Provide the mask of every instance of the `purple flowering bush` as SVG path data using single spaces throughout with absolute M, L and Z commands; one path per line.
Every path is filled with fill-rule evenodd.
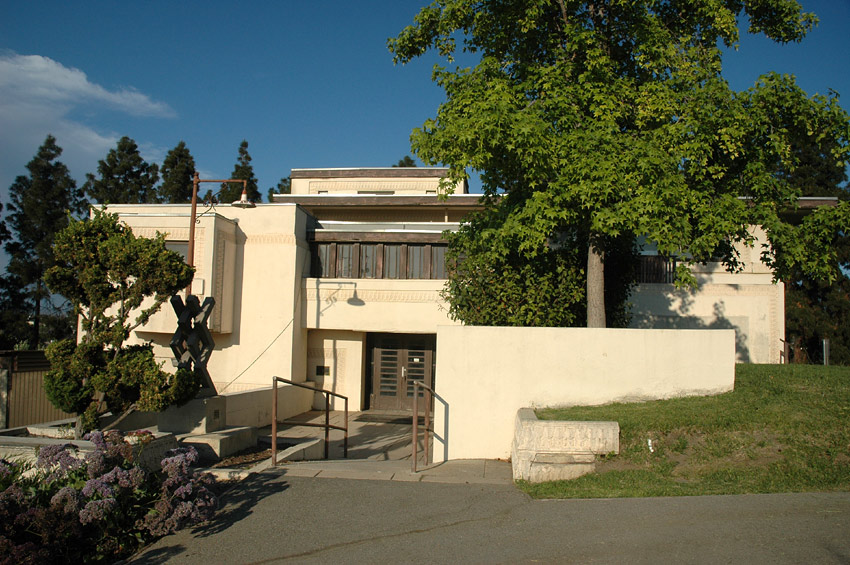
M 40 448 L 36 464 L 28 465 L 0 459 L 0 565 L 57 562 L 111 562 L 129 556 L 141 546 L 157 538 L 211 518 L 217 506 L 217 499 L 209 488 L 215 480 L 210 475 L 197 473 L 191 466 L 198 458 L 194 448 L 179 448 L 168 453 L 158 472 L 148 472 L 134 462 L 133 449 L 119 433 L 94 431 L 87 437 L 96 448 L 82 457 L 71 444 Z

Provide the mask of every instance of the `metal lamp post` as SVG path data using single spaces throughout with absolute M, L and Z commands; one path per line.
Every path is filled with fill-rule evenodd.
M 191 214 L 189 232 L 189 238 L 187 255 L 187 263 L 190 267 L 194 267 L 195 228 L 197 212 L 197 203 L 199 187 L 200 183 L 242 183 L 243 189 L 240 200 L 232 202 L 231 206 L 243 208 L 255 207 L 254 203 L 249 201 L 247 197 L 247 180 L 239 179 L 225 179 L 221 180 L 209 179 L 200 179 L 198 171 L 195 171 L 193 181 L 193 188 L 191 206 Z M 191 294 L 192 288 L 192 281 L 186 288 L 186 293 L 187 297 Z

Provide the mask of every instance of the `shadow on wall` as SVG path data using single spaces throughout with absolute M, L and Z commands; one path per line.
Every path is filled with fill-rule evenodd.
M 743 317 L 733 321 L 725 314 L 725 305 L 722 300 L 714 303 L 713 308 L 713 317 L 695 315 L 691 313 L 694 303 L 692 295 L 686 290 L 674 290 L 652 297 L 658 299 L 652 301 L 652 307 L 646 309 L 652 311 L 634 312 L 630 326 L 634 328 L 645 329 L 731 329 L 735 330 L 736 361 L 744 363 L 750 362 L 750 353 L 747 344 L 748 320 Z

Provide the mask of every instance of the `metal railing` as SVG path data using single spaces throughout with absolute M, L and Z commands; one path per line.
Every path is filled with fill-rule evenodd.
M 321 427 L 325 428 L 324 458 L 329 459 L 330 430 L 332 429 L 344 431 L 344 457 L 348 458 L 348 397 L 328 390 L 320 389 L 275 376 L 273 380 L 272 432 L 272 465 L 277 465 L 277 427 L 278 423 L 282 424 Z M 287 420 L 278 422 L 277 413 L 278 402 L 277 385 L 278 381 L 312 391 L 321 393 L 325 395 L 325 423 L 318 423 Z M 330 424 L 330 395 L 344 400 L 345 426 L 339 426 Z
M 413 392 L 414 396 L 413 407 L 412 430 L 412 471 L 417 473 L 418 445 L 418 438 L 419 434 L 418 429 L 418 411 L 419 405 L 418 386 L 426 390 L 424 395 L 426 408 L 424 418 L 424 436 L 423 453 L 426 466 L 429 462 L 430 426 L 430 414 L 431 410 L 432 396 L 436 396 L 435 390 L 417 380 L 413 380 Z

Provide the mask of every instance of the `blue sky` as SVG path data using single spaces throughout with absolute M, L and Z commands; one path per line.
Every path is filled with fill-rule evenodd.
M 64 150 L 62 158 L 80 184 L 123 134 L 135 139 L 147 161 L 159 163 L 181 139 L 187 143 L 203 178 L 226 178 L 234 167 L 239 143 L 246 138 L 262 194 L 296 167 L 390 166 L 409 153 L 409 131 L 434 115 L 444 95 L 430 80 L 431 59 L 394 67 L 385 41 L 411 22 L 425 0 L 226 2 L 73 2 L 0 0 L 0 201 L 5 201 L 8 188 L 50 132 Z M 802 0 L 805 8 L 818 14 L 822 22 L 803 43 L 781 46 L 760 38 L 743 36 L 739 50 L 725 58 L 725 74 L 735 89 L 747 89 L 762 72 L 773 71 L 794 74 L 809 95 L 833 89 L 844 95 L 844 107 L 850 109 L 850 0 Z

